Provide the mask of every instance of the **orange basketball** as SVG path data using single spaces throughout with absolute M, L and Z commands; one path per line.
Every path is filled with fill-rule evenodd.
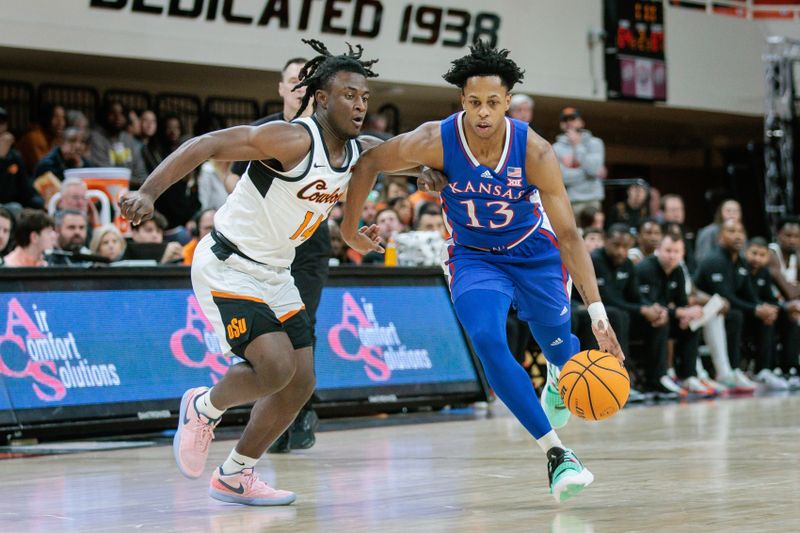
M 574 415 L 587 420 L 602 420 L 610 417 L 624 406 L 628 398 L 630 387 L 630 382 L 628 374 L 622 363 L 614 355 L 596 350 L 585 350 L 574 355 L 562 368 L 559 379 L 559 390 L 566 406 Z

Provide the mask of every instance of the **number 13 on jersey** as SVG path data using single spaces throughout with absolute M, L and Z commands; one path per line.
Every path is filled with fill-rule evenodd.
M 508 226 L 512 221 L 514 217 L 514 212 L 509 208 L 510 206 L 507 202 L 501 201 L 491 201 L 484 204 L 488 207 L 492 208 L 497 207 L 494 211 L 494 215 L 503 215 L 504 219 L 501 223 L 497 223 L 489 219 L 489 228 L 494 229 L 502 228 Z M 459 202 L 466 206 L 468 216 L 470 220 L 467 226 L 474 228 L 484 228 L 485 226 L 481 224 L 476 215 L 476 208 L 474 200 L 466 200 Z

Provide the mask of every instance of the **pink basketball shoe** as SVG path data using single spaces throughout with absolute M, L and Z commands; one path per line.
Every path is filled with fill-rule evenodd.
M 180 409 L 178 428 L 173 441 L 173 451 L 175 460 L 180 471 L 186 478 L 195 479 L 203 474 L 209 451 L 209 446 L 214 437 L 213 431 L 220 419 L 212 420 L 198 412 L 195 402 L 198 397 L 210 389 L 206 387 L 197 387 L 186 391 L 182 398 Z
M 225 502 L 256 506 L 273 506 L 288 505 L 294 502 L 297 495 L 293 492 L 274 489 L 259 479 L 258 475 L 253 468 L 248 468 L 230 475 L 223 474 L 220 466 L 214 472 L 210 481 L 209 495 L 213 498 Z

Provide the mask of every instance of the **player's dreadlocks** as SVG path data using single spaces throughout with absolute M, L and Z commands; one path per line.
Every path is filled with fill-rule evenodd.
M 340 71 L 352 72 L 360 74 L 368 78 L 379 76 L 371 70 L 371 66 L 377 63 L 378 59 L 366 61 L 361 60 L 363 49 L 361 45 L 354 47 L 347 42 L 348 52 L 344 54 L 333 56 L 322 42 L 312 39 L 302 39 L 303 42 L 311 46 L 319 55 L 308 61 L 302 68 L 299 74 L 300 82 L 293 89 L 305 86 L 307 89 L 295 118 L 299 117 L 305 109 L 316 90 L 325 88 L 333 76 Z
M 506 49 L 494 49 L 484 42 L 480 40 L 470 47 L 470 54 L 454 60 L 450 69 L 443 77 L 447 82 L 463 89 L 468 79 L 474 76 L 499 76 L 508 91 L 524 78 L 524 71 L 520 70 L 516 63 L 507 57 L 510 52 Z

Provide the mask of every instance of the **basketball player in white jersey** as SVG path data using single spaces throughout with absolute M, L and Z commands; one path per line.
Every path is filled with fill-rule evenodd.
M 309 321 L 289 270 L 297 246 L 308 239 L 346 192 L 352 169 L 362 151 L 381 141 L 371 138 L 357 139 L 366 113 L 369 96 L 367 78 L 376 76 L 370 68 L 376 61 L 363 61 L 361 46 L 334 57 L 319 41 L 306 41 L 319 55 L 302 67 L 299 86 L 307 87 L 299 116 L 313 95 L 316 113 L 290 122 L 273 122 L 256 127 L 242 126 L 211 133 L 189 140 L 167 158 L 136 192 L 128 193 L 120 202 L 122 214 L 136 225 L 152 215 L 155 198 L 205 160 L 254 160 L 214 219 L 215 229 L 197 245 L 192 266 L 192 282 L 197 299 L 221 341 L 224 350 L 242 357 L 246 362 L 233 365 L 216 386 L 192 388 L 184 394 L 173 449 L 179 469 L 189 479 L 202 476 L 214 430 L 226 408 L 255 402 L 249 421 L 239 442 L 224 463 L 213 472 L 209 494 L 217 500 L 250 505 L 286 505 L 296 500 L 293 492 L 274 489 L 259 479 L 253 468 L 272 442 L 288 427 L 314 390 L 315 380 Z M 383 251 L 377 241 L 377 226 L 362 229 L 357 238 L 359 249 Z

